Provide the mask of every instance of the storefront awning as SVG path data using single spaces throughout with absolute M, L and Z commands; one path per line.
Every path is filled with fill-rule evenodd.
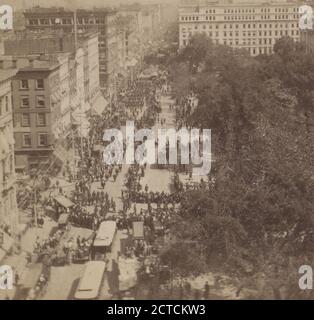
M 0 132 L 0 142 L 2 153 L 7 154 L 5 153 L 9 153 L 10 150 L 8 142 L 4 134 L 4 132 Z
M 107 100 L 101 95 L 100 95 L 95 99 L 95 103 L 94 101 L 92 111 L 99 115 L 103 115 L 102 114 L 108 105 L 109 104 Z
M 81 111 L 85 112 L 89 112 L 87 111 L 91 110 L 91 104 L 90 106 L 89 102 L 86 102 L 82 105 L 81 110 Z
M 65 197 L 61 195 L 58 195 L 53 197 L 56 202 L 65 208 L 69 208 L 74 206 L 74 203 L 72 201 Z
M 127 61 L 126 63 L 127 67 L 133 67 L 137 65 L 138 61 L 134 58 L 132 58 L 132 59 Z
M 90 124 L 87 118 L 85 113 L 76 113 L 78 112 L 72 114 L 72 116 L 73 122 L 74 120 L 77 127 L 77 131 L 80 137 L 88 137 L 89 132 L 90 128 Z
M 7 255 L 9 251 L 12 247 L 14 243 L 14 239 L 7 234 L 7 233 L 0 229 L 0 240 L 1 238 L 0 247 L 0 261 Z M 0 299 L 1 301 L 1 297 Z
M 63 146 L 59 144 L 59 145 L 56 146 L 54 152 L 53 151 L 54 156 L 58 158 L 58 159 L 64 163 L 66 163 L 68 161 L 70 162 L 72 160 L 73 156 L 73 152 L 71 151 L 66 150 Z

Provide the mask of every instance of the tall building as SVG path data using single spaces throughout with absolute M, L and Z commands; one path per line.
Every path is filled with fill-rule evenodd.
M 52 154 L 64 163 L 65 161 L 74 162 L 73 155 L 73 143 L 67 140 L 73 140 L 72 136 L 75 130 L 74 136 L 88 137 L 89 125 L 87 118 L 87 113 L 92 112 L 99 114 L 103 112 L 107 104 L 100 91 L 99 78 L 98 33 L 84 33 L 75 40 L 74 35 L 70 34 L 63 37 L 58 37 L 54 34 L 40 33 L 35 35 L 33 34 L 25 39 L 18 38 L 4 41 L 4 48 L 6 55 L 3 56 L 2 68 L 14 66 L 19 70 L 13 81 L 14 127 L 17 142 L 15 147 L 17 170 L 28 171 L 33 168 L 50 166 Z M 42 79 L 43 83 L 38 87 L 38 79 Z
M 56 121 L 57 117 L 61 112 L 60 86 L 59 69 L 60 65 L 56 62 L 53 62 L 29 56 L 27 60 L 25 56 L 19 58 L 15 56 L 12 61 L 14 67 L 18 69 L 16 76 L 12 80 L 13 107 L 14 119 L 14 128 L 15 146 L 16 164 L 19 169 L 37 169 L 41 165 L 49 166 L 49 158 L 53 151 L 53 146 L 55 141 L 53 125 Z M 4 61 L 8 64 L 10 60 Z
M 11 238 L 18 234 L 18 211 L 16 201 L 16 181 L 14 159 L 14 139 L 13 128 L 12 105 L 12 100 L 11 81 L 15 74 L 16 70 L 10 69 L 6 70 L 0 70 L 0 248 L 8 249 L 12 243 Z M 0 259 L 4 253 L 0 251 Z
M 142 41 L 140 29 L 138 24 L 137 15 L 136 16 L 137 11 L 128 11 L 124 10 L 120 11 L 117 17 L 117 45 L 118 67 L 119 65 L 118 74 L 118 89 L 122 89 L 126 87 L 128 81 L 131 81 L 135 74 L 138 66 L 141 64 L 142 58 Z
M 299 41 L 300 36 L 299 25 L 299 16 L 298 9 L 301 3 L 291 1 L 256 3 L 253 2 L 249 3 L 233 1 L 224 2 L 212 1 L 185 1 L 180 5 L 179 12 L 179 42 L 181 48 L 187 45 L 192 36 L 199 33 L 203 33 L 209 36 L 215 44 L 229 45 L 233 48 L 241 48 L 245 49 L 253 56 L 260 54 L 268 54 L 272 53 L 275 42 L 283 36 L 291 36 L 295 41 Z
M 117 41 L 115 23 L 117 11 L 109 8 L 97 8 L 90 10 L 80 10 L 73 11 L 62 8 L 46 8 L 34 7 L 24 12 L 26 23 L 26 29 L 30 31 L 37 32 L 54 30 L 61 32 L 62 35 L 69 34 L 77 35 L 96 30 L 99 34 L 99 74 L 100 86 L 103 93 L 110 97 L 114 94 L 115 87 L 116 73 L 115 67 L 117 63 L 117 58 L 116 54 L 117 46 Z
M 142 8 L 142 24 L 144 33 L 144 37 L 149 39 L 150 40 L 160 35 L 161 19 L 161 5 L 157 4 L 154 4 L 150 5 L 143 5 Z

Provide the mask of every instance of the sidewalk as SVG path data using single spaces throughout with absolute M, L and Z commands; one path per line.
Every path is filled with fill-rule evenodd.
M 19 277 L 21 280 L 25 278 L 25 274 L 29 271 L 27 264 L 27 253 L 32 253 L 33 251 L 37 236 L 38 236 L 40 240 L 46 239 L 49 235 L 53 227 L 57 224 L 49 218 L 45 218 L 45 222 L 43 228 L 28 228 L 22 236 L 21 239 L 21 252 L 17 254 L 8 255 L 0 262 L 4 265 L 8 265 L 12 267 L 14 271 L 18 273 Z M 11 299 L 13 299 L 17 290 L 14 286 L 13 290 L 0 290 L 0 300 L 4 300 L 7 296 Z M 21 281 L 19 285 L 24 285 Z

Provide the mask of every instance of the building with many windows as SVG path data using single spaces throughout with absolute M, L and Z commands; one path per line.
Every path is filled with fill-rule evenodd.
M 14 159 L 14 142 L 12 107 L 12 100 L 11 81 L 17 71 L 13 69 L 9 69 L 7 70 L 0 70 L 0 260 L 4 253 L 1 249 L 8 250 L 12 243 L 12 239 L 18 234 L 18 211 L 16 201 L 16 181 Z
M 61 112 L 59 64 L 54 62 L 33 59 L 29 56 L 29 60 L 24 57 L 18 59 L 16 56 L 13 61 L 13 67 L 18 69 L 16 76 L 12 80 L 12 86 L 14 125 L 15 150 L 16 164 L 19 169 L 36 169 L 41 165 L 45 164 L 49 165 L 49 158 L 53 152 L 54 136 L 52 126 L 56 119 L 55 119 Z
M 34 32 L 43 32 L 56 31 L 60 32 L 61 36 L 71 34 L 76 36 L 96 30 L 99 34 L 99 79 L 102 92 L 106 95 L 111 96 L 114 94 L 115 86 L 117 58 L 117 46 L 116 27 L 115 23 L 116 19 L 117 11 L 109 8 L 100 8 L 89 10 L 78 9 L 74 11 L 62 8 L 47 8 L 35 7 L 25 11 L 24 14 L 26 22 L 26 30 Z
M 17 171 L 26 171 L 45 163 L 49 166 L 50 156 L 52 152 L 63 162 L 67 161 L 72 162 L 73 150 L 72 136 L 87 137 L 89 128 L 87 113 L 101 114 L 108 104 L 100 92 L 99 77 L 98 33 L 79 35 L 76 45 L 73 35 L 65 35 L 62 39 L 53 34 L 40 34 L 36 36 L 32 34 L 23 39 L 19 37 L 4 41 L 4 54 L 0 59 L 3 69 L 15 66 L 18 70 L 17 74 L 13 81 L 13 95 L 15 134 L 17 143 L 15 147 L 17 167 Z M 44 80 L 45 84 L 38 84 L 38 77 Z
M 291 36 L 295 41 L 299 41 L 300 33 L 298 24 L 300 15 L 298 11 L 300 3 L 296 2 L 286 2 L 244 3 L 233 1 L 226 3 L 215 1 L 184 1 L 179 8 L 179 42 L 181 48 L 187 45 L 191 37 L 196 34 L 203 33 L 209 36 L 215 44 L 227 45 L 233 48 L 242 48 L 247 50 L 251 55 L 255 56 L 259 54 L 271 54 L 276 41 L 283 36 Z

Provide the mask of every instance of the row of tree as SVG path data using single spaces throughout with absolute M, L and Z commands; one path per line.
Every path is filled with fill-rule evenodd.
M 261 55 L 255 58 L 251 57 L 244 51 L 215 45 L 203 34 L 194 37 L 186 48 L 169 56 L 166 63 L 171 72 L 173 85 L 178 101 L 192 91 L 199 97 L 199 106 L 184 120 L 192 127 L 212 129 L 212 150 L 216 160 L 211 173 L 216 182 L 210 191 L 188 191 L 181 206 L 180 215 L 173 223 L 174 227 L 172 231 L 175 240 L 162 257 L 169 264 L 180 274 L 198 273 L 217 269 L 233 275 L 239 282 L 239 286 L 253 286 L 261 297 L 298 297 L 305 294 L 298 291 L 298 267 L 313 262 L 314 220 L 314 136 L 313 131 L 314 57 L 299 43 L 295 43 L 291 38 L 285 37 L 277 41 L 272 55 Z

